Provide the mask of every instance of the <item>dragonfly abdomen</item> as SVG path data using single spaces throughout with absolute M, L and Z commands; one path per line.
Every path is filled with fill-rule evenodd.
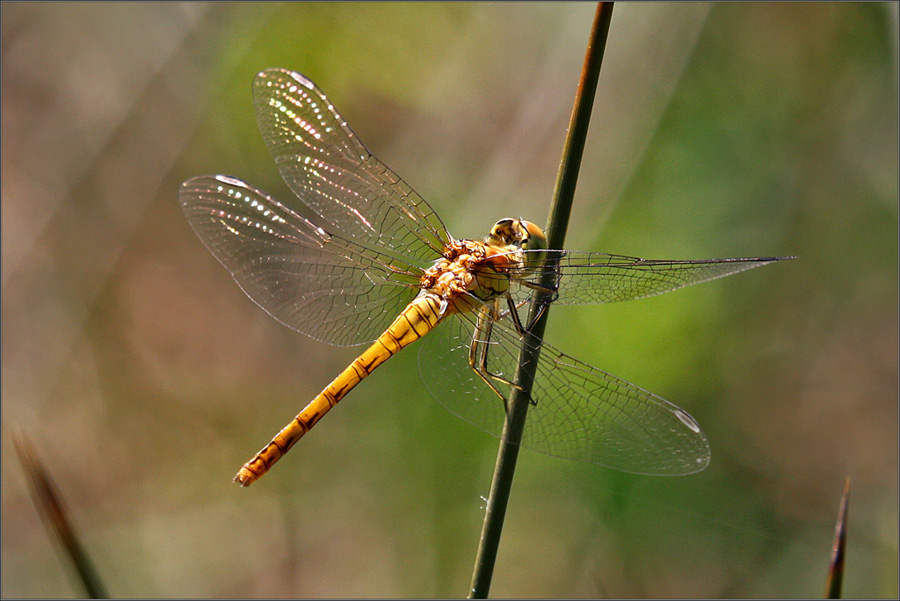
M 253 458 L 242 466 L 233 480 L 243 486 L 248 486 L 264 474 L 333 407 L 360 382 L 379 366 L 403 348 L 430 332 L 445 313 L 447 303 L 435 294 L 423 293 L 413 299 L 381 336 L 346 368 Z

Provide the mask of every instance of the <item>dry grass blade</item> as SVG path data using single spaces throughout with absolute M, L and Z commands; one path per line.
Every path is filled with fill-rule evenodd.
M 826 598 L 832 599 L 841 598 L 842 581 L 844 572 L 848 507 L 850 479 L 846 478 L 845 484 L 836 524 L 831 559 L 829 563 L 829 568 L 826 587 Z
M 106 589 L 79 539 L 60 495 L 48 472 L 39 460 L 29 439 L 23 435 L 13 435 L 13 441 L 17 454 L 29 479 L 35 504 L 43 517 L 47 526 L 60 542 L 67 558 L 71 561 L 87 595 L 91 598 L 109 598 Z

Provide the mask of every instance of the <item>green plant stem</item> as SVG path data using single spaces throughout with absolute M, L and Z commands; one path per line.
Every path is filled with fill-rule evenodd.
M 486 598 L 489 591 L 520 446 L 540 349 L 536 341 L 540 341 L 543 335 L 549 308 L 546 304 L 547 293 L 536 293 L 526 323 L 530 326 L 526 334 L 514 381 L 516 385 L 510 399 L 490 492 L 471 585 L 469 598 Z M 600 2 L 596 11 L 568 130 L 546 230 L 549 248 L 555 249 L 563 247 L 601 65 L 613 7 L 612 2 Z M 553 285 L 553 274 L 549 271 L 543 284 L 548 288 Z

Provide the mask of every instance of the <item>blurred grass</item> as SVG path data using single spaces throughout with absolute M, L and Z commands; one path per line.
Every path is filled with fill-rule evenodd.
M 847 540 L 847 527 L 849 511 L 849 502 L 850 480 L 848 477 L 845 483 L 836 522 L 832 551 L 826 578 L 825 597 L 831 599 L 842 598 L 842 584 L 844 572 Z
M 2 418 L 33 431 L 94 559 L 115 596 L 460 596 L 467 589 L 496 442 L 438 408 L 420 385 L 415 351 L 402 353 L 369 379 L 254 490 L 240 491 L 229 482 L 235 470 L 353 357 L 356 349 L 328 348 L 282 327 L 251 303 L 191 233 L 175 202 L 178 183 L 200 173 L 233 173 L 283 198 L 287 193 L 256 129 L 249 86 L 256 71 L 276 65 L 304 72 L 323 88 L 367 146 L 434 205 L 455 236 L 478 237 L 500 216 L 540 219 L 546 211 L 593 6 L 589 4 L 2 4 Z M 698 476 L 674 479 L 636 477 L 523 452 L 492 589 L 496 596 L 807 596 L 819 593 L 832 532 L 834 492 L 848 474 L 854 478 L 854 519 L 843 592 L 849 597 L 897 597 L 897 10 L 894 4 L 691 5 L 617 5 L 597 101 L 569 236 L 573 248 L 665 258 L 797 254 L 801 260 L 644 301 L 600 308 L 555 308 L 546 338 L 567 352 L 661 395 L 693 413 L 711 438 L 713 464 Z M 29 501 L 25 477 L 2 440 L 2 597 L 77 596 Z
M 96 571 L 89 555 L 85 551 L 63 499 L 60 495 L 50 474 L 40 461 L 31 441 L 24 433 L 12 434 L 12 439 L 17 456 L 25 473 L 28 477 L 34 506 L 44 520 L 48 536 L 59 545 L 60 554 L 70 565 L 88 598 L 97 599 L 109 598 L 101 577 Z

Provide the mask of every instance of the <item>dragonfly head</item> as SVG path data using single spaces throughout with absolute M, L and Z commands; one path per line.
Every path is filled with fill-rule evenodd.
M 495 223 L 485 243 L 496 246 L 513 246 L 520 249 L 529 250 L 547 249 L 547 242 L 546 237 L 540 227 L 531 222 L 519 219 L 505 218 Z

